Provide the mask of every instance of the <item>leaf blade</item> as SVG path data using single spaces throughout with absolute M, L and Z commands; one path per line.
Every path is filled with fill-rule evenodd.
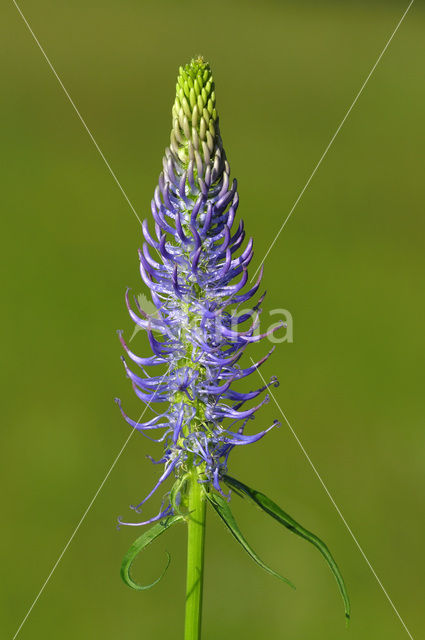
M 346 587 L 341 573 L 327 545 L 317 536 L 305 528 L 276 504 L 276 503 L 260 492 L 253 489 L 238 480 L 226 475 L 223 479 L 229 487 L 233 489 L 240 495 L 245 495 L 254 503 L 284 526 L 297 535 L 308 541 L 316 547 L 325 559 L 333 574 L 337 582 L 344 604 L 346 618 L 349 620 L 351 613 L 351 607 Z
M 251 558 L 263 569 L 270 574 L 278 578 L 290 586 L 295 589 L 295 587 L 292 582 L 272 569 L 262 561 L 256 553 L 250 546 L 244 537 L 239 528 L 227 502 L 219 495 L 215 493 L 208 493 L 207 491 L 206 496 L 209 502 L 235 538 L 241 545 Z
M 170 557 L 167 551 L 167 564 L 161 575 L 155 581 L 148 585 L 142 585 L 134 581 L 130 573 L 131 566 L 137 555 L 170 527 L 177 522 L 183 520 L 183 516 L 169 516 L 162 521 L 156 524 L 134 541 L 125 555 L 122 561 L 120 573 L 121 577 L 125 584 L 131 588 L 139 591 L 148 590 L 157 584 L 164 576 L 168 568 L 170 561 Z

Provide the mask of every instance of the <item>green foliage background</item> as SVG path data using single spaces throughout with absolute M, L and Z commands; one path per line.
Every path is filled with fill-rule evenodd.
M 280 376 L 277 398 L 416 639 L 423 636 L 424 514 L 425 452 L 423 377 L 424 366 L 424 107 L 423 58 L 424 6 L 416 2 L 266 262 L 264 313 L 283 306 L 294 315 L 294 344 L 281 344 L 263 374 Z M 135 416 L 139 408 L 121 368 L 116 328 L 133 331 L 122 300 L 126 285 L 142 293 L 136 251 L 142 240 L 138 223 L 10 1 L 0 8 L 2 98 L 0 103 L 2 227 L 2 444 L 1 615 L 4 638 L 11 638 L 129 433 L 112 400 L 117 394 Z M 150 216 L 150 202 L 168 137 L 177 66 L 200 52 L 213 64 L 223 139 L 241 195 L 240 214 L 256 241 L 256 267 L 403 12 L 408 2 L 315 2 L 263 1 L 173 2 L 22 0 L 22 9 L 141 217 Z M 296 582 L 297 592 L 260 571 L 241 551 L 211 511 L 207 526 L 204 640 L 317 639 L 402 640 L 406 634 L 286 425 L 255 446 L 234 453 L 230 473 L 264 492 L 328 543 L 344 574 L 352 600 L 353 620 L 345 632 L 343 610 L 334 580 L 317 551 L 234 497 L 234 511 L 246 536 L 264 560 Z M 20 634 L 21 639 L 181 638 L 183 622 L 185 542 L 183 526 L 169 532 L 137 562 L 138 576 L 148 582 L 158 576 L 168 548 L 173 562 L 164 581 L 149 593 L 130 592 L 118 578 L 121 558 L 139 530 L 115 530 L 116 515 L 130 516 L 127 505 L 143 496 L 158 472 L 144 457 L 158 450 L 136 435 L 121 457 Z M 272 402 L 260 414 L 266 426 L 279 414 Z M 143 352 L 145 339 L 138 333 L 134 343 Z

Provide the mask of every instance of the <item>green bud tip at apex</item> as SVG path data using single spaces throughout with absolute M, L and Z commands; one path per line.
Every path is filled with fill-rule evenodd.
M 203 162 L 207 164 L 219 142 L 218 137 L 218 117 L 216 109 L 216 102 L 214 82 L 209 64 L 199 55 L 190 61 L 191 62 L 180 68 L 176 86 L 176 96 L 172 111 L 173 125 L 170 140 L 170 146 L 172 151 L 185 166 L 194 158 L 195 151 L 199 155 Z

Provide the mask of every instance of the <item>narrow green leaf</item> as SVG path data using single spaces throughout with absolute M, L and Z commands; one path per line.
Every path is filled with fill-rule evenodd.
M 183 520 L 183 516 L 170 516 L 156 524 L 138 538 L 135 541 L 124 556 L 121 567 L 121 576 L 124 582 L 130 587 L 136 590 L 146 590 L 151 588 L 161 580 L 166 572 L 170 562 L 170 557 L 167 552 L 167 563 L 165 568 L 160 577 L 152 583 L 148 585 L 141 585 L 134 581 L 130 574 L 130 570 L 132 563 L 138 554 L 153 541 L 170 527 L 177 522 Z
M 258 556 L 248 543 L 241 532 L 236 522 L 228 504 L 219 494 L 206 492 L 207 498 L 219 516 L 226 525 L 232 534 L 254 561 L 267 572 L 285 582 L 295 589 L 293 583 L 266 565 Z
M 339 569 L 333 557 L 326 544 L 322 541 L 314 534 L 306 529 L 296 521 L 269 498 L 260 492 L 251 488 L 239 481 L 229 476 L 224 476 L 224 480 L 230 488 L 234 489 L 237 494 L 242 496 L 246 495 L 249 499 L 287 528 L 297 535 L 305 539 L 314 545 L 320 552 L 327 562 L 338 584 L 344 603 L 346 619 L 350 619 L 350 603 L 345 584 Z

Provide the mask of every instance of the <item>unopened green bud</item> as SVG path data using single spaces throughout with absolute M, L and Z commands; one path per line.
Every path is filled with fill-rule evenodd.
M 176 87 L 176 96 L 172 111 L 173 117 L 173 134 L 171 138 L 171 148 L 186 170 L 191 158 L 195 158 L 198 166 L 200 161 L 203 169 L 214 159 L 215 151 L 221 144 L 218 127 L 218 117 L 215 104 L 214 82 L 209 64 L 199 55 L 184 67 L 180 67 Z M 195 150 L 199 153 L 195 156 Z

